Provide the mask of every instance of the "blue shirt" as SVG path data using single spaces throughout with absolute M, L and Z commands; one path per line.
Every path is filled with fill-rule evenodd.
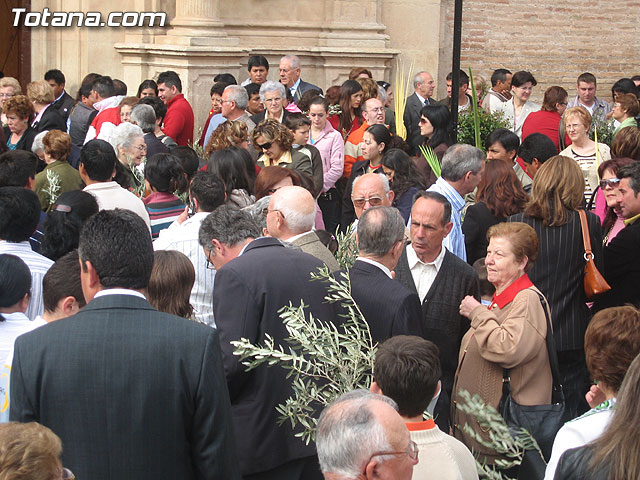
M 226 121 L 226 118 L 221 114 L 217 114 L 212 117 L 210 121 L 205 135 L 204 146 L 206 147 L 210 139 L 210 137 L 214 130 L 220 125 Z
M 452 207 L 451 220 L 453 227 L 448 236 L 444 239 L 443 244 L 448 250 L 466 262 L 467 258 L 466 253 L 464 236 L 461 225 L 461 213 L 465 203 L 464 198 L 446 181 L 440 176 L 436 182 L 427 190 L 442 194 L 450 203 Z

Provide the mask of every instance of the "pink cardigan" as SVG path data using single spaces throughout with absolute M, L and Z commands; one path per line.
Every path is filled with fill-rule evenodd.
M 319 151 L 321 155 L 323 166 L 323 193 L 334 187 L 336 181 L 342 177 L 344 166 L 344 142 L 340 133 L 334 129 L 330 122 L 327 120 L 325 127 L 320 133 L 317 138 L 314 138 L 312 143 Z M 309 142 L 311 144 L 311 137 Z

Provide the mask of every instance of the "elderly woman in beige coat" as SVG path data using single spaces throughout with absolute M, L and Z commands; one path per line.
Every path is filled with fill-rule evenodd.
M 552 388 L 552 375 L 546 345 L 547 328 L 544 308 L 539 296 L 539 290 L 534 286 L 525 272 L 531 267 L 538 254 L 538 238 L 533 228 L 523 222 L 495 224 L 488 232 L 489 244 L 485 261 L 488 279 L 496 289 L 491 305 L 487 308 L 470 296 L 465 297 L 460 306 L 460 313 L 470 319 L 470 328 L 462 339 L 452 398 L 452 419 L 454 436 L 492 463 L 498 458 L 497 453 L 474 442 L 468 434 L 463 431 L 463 425 L 468 424 L 478 433 L 483 433 L 479 425 L 471 418 L 455 407 L 461 390 L 480 395 L 486 404 L 497 408 L 502 394 L 503 368 L 510 369 L 512 400 L 522 405 L 551 404 Z

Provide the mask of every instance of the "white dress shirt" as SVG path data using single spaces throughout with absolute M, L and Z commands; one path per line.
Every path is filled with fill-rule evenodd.
M 407 259 L 418 294 L 419 298 L 423 302 L 433 283 L 442 265 L 446 249 L 443 245 L 440 252 L 433 262 L 425 263 L 420 260 L 412 246 L 408 245 L 406 248 L 407 254 Z
M 51 260 L 33 251 L 28 241 L 16 243 L 4 241 L 0 241 L 0 254 L 10 254 L 19 257 L 28 267 L 30 271 L 32 279 L 31 284 L 31 296 L 29 305 L 26 312 L 26 316 L 32 320 L 43 313 L 43 305 L 42 282 L 44 276 L 54 262 Z
M 355 259 L 375 266 L 382 270 L 389 278 L 393 278 L 390 270 L 384 265 L 372 259 L 359 256 Z
M 154 250 L 176 250 L 187 256 L 193 265 L 195 272 L 195 280 L 190 297 L 190 302 L 194 309 L 194 316 L 200 322 L 215 327 L 212 302 L 215 274 L 216 270 L 206 268 L 207 260 L 203 248 L 199 243 L 198 236 L 201 223 L 211 212 L 198 212 L 181 224 L 174 222 L 166 229 L 162 230 L 159 236 L 153 243 Z
M 123 188 L 114 181 L 97 183 L 86 186 L 83 190 L 92 194 L 95 198 L 98 204 L 100 211 L 105 210 L 109 210 L 117 208 L 129 210 L 138 215 L 142 218 L 151 232 L 150 220 L 149 215 L 144 204 L 141 199 L 129 191 Z

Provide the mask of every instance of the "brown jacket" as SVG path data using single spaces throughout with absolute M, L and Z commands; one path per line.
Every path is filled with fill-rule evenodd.
M 470 313 L 471 327 L 462 340 L 452 399 L 452 422 L 455 436 L 469 447 L 487 457 L 488 463 L 493 463 L 498 457 L 496 453 L 480 445 L 461 429 L 466 422 L 477 432 L 481 432 L 480 426 L 470 417 L 456 408 L 459 390 L 466 390 L 472 394 L 479 394 L 487 404 L 497 408 L 502 394 L 503 368 L 510 368 L 512 396 L 515 402 L 524 405 L 551 404 L 552 377 L 547 349 L 545 341 L 547 332 L 545 313 L 534 286 L 519 291 L 512 300 L 501 308 L 495 302 L 490 310 L 483 306 L 479 306 Z

